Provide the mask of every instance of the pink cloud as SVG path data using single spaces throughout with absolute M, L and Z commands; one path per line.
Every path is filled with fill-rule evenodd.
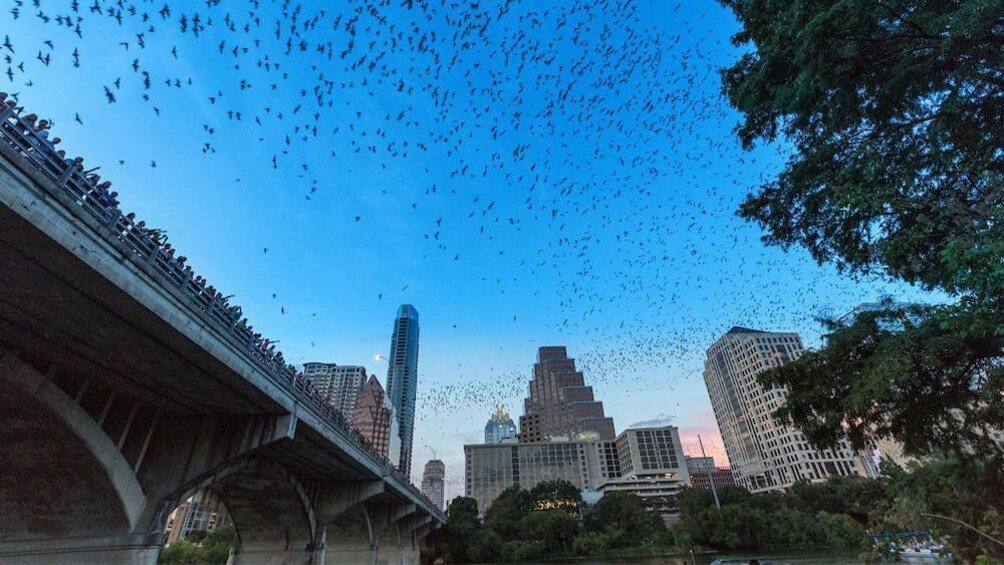
M 685 454 L 697 457 L 702 455 L 698 435 L 703 443 L 705 453 L 715 459 L 716 466 L 730 466 L 729 461 L 719 429 L 710 411 L 701 413 L 694 425 L 679 427 L 682 444 Z

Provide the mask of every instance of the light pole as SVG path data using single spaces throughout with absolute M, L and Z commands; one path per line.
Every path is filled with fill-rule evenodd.
M 716 506 L 716 509 L 720 511 L 720 504 L 716 488 L 713 477 L 712 468 L 714 466 L 712 460 L 712 465 L 707 468 L 708 477 Z M 702 454 L 702 458 L 706 459 L 707 457 L 704 449 L 702 440 L 700 435 L 698 435 L 699 444 L 701 449 Z

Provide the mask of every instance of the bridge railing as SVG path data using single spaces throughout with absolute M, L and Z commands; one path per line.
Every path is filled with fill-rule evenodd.
M 110 233 L 132 252 L 130 259 L 134 262 L 148 265 L 161 278 L 161 282 L 179 289 L 184 297 L 223 334 L 244 348 L 259 368 L 294 395 L 303 400 L 342 437 L 347 440 L 397 480 L 415 496 L 433 508 L 438 507 L 384 456 L 338 411 L 320 397 L 315 388 L 294 366 L 285 362 L 282 353 L 276 351 L 274 343 L 255 332 L 242 315 L 241 307 L 230 305 L 230 300 L 185 264 L 186 260 L 171 247 L 162 231 L 147 227 L 143 221 L 137 221 L 134 214 L 123 214 L 118 205 L 117 194 L 109 190 L 110 183 L 99 183 L 99 178 L 83 168 L 82 158 L 68 159 L 47 136 L 48 131 L 36 129 L 32 119 L 23 119 L 13 104 L 0 105 L 0 140 L 50 181 L 56 190 L 69 197 L 76 207 L 72 212 L 90 219 L 107 228 L 108 232 L 97 231 L 104 238 Z M 51 192 L 51 187 L 43 185 L 43 189 Z

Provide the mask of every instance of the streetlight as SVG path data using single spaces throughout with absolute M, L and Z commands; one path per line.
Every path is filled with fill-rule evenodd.
M 712 465 L 707 467 L 707 471 L 711 489 L 713 494 L 717 510 L 721 511 L 720 510 L 720 505 L 718 496 L 712 473 L 712 467 L 714 467 L 713 460 L 712 461 Z M 702 456 L 705 460 L 705 463 L 707 458 L 700 435 L 698 435 L 698 439 L 701 450 Z

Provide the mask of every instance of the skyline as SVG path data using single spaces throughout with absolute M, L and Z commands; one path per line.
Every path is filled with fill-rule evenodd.
M 672 12 L 641 2 L 638 13 L 673 45 L 656 69 L 673 95 L 674 123 L 663 130 L 629 119 L 630 133 L 606 130 L 611 155 L 637 157 L 648 143 L 661 159 L 625 165 L 613 157 L 592 158 L 593 142 L 576 144 L 574 119 L 559 122 L 556 136 L 529 134 L 496 143 L 488 125 L 466 124 L 476 144 L 418 159 L 392 160 L 356 152 L 356 138 L 342 136 L 349 123 L 370 134 L 383 126 L 383 101 L 360 95 L 363 118 L 341 117 L 331 123 L 341 134 L 292 147 L 279 170 L 270 162 L 286 131 L 270 122 L 259 132 L 226 117 L 221 105 L 250 112 L 257 107 L 297 104 L 296 88 L 267 89 L 270 78 L 252 81 L 264 88 L 237 91 L 241 74 L 200 55 L 215 31 L 196 41 L 165 29 L 142 53 L 143 63 L 173 77 L 194 78 L 191 88 L 159 87 L 146 104 L 130 66 L 138 51 L 125 52 L 113 39 L 135 40 L 110 20 L 93 17 L 81 42 L 29 18 L 0 14 L 0 22 L 21 52 L 32 54 L 50 36 L 59 46 L 81 43 L 85 54 L 77 70 L 65 56 L 45 67 L 26 56 L 32 87 L 21 78 L 10 86 L 32 110 L 52 119 L 66 147 L 115 183 L 125 208 L 164 230 L 199 273 L 236 298 L 255 327 L 277 341 L 291 363 L 315 360 L 366 366 L 374 374 L 373 354 L 387 351 L 386 322 L 397 303 L 413 303 L 423 308 L 423 352 L 414 443 L 417 461 L 426 461 L 426 443 L 446 462 L 448 478 L 462 467 L 461 445 L 481 433 L 480 425 L 495 403 L 513 406 L 525 396 L 534 350 L 541 345 L 567 345 L 615 422 L 664 421 L 680 426 L 686 448 L 696 433 L 713 433 L 714 420 L 700 374 L 705 348 L 733 324 L 800 333 L 809 347 L 818 343 L 819 326 L 812 318 L 827 311 L 839 313 L 888 293 L 901 300 L 937 301 L 929 294 L 878 279 L 854 281 L 813 263 L 804 251 L 763 247 L 757 230 L 732 214 L 745 192 L 782 165 L 788 150 L 782 145 L 743 152 L 729 129 L 739 118 L 720 98 L 716 67 L 732 60 L 737 52 L 727 39 L 738 28 L 730 12 L 716 5 L 684 6 Z M 451 173 L 493 151 L 510 151 L 516 142 L 531 144 L 526 162 L 484 177 L 459 179 Z M 578 165 L 547 151 L 562 135 Z M 312 82 L 305 61 L 290 62 L 293 82 Z M 122 77 L 127 86 L 110 105 L 102 88 Z M 550 175 L 531 191 L 530 161 Z M 414 102 L 417 114 L 434 120 L 436 106 Z M 451 122 L 435 126 L 448 136 L 457 126 Z M 462 89 L 462 79 L 452 75 L 443 82 Z M 407 137 L 404 126 L 392 129 L 392 136 Z M 574 51 L 574 43 L 561 43 L 562 54 Z M 388 93 L 387 108 L 402 103 Z M 524 198 L 532 198 L 533 211 L 524 209 Z M 660 172 L 642 175 L 649 164 Z M 219 103 L 207 101 L 223 90 Z M 175 43 L 181 56 L 168 54 Z

